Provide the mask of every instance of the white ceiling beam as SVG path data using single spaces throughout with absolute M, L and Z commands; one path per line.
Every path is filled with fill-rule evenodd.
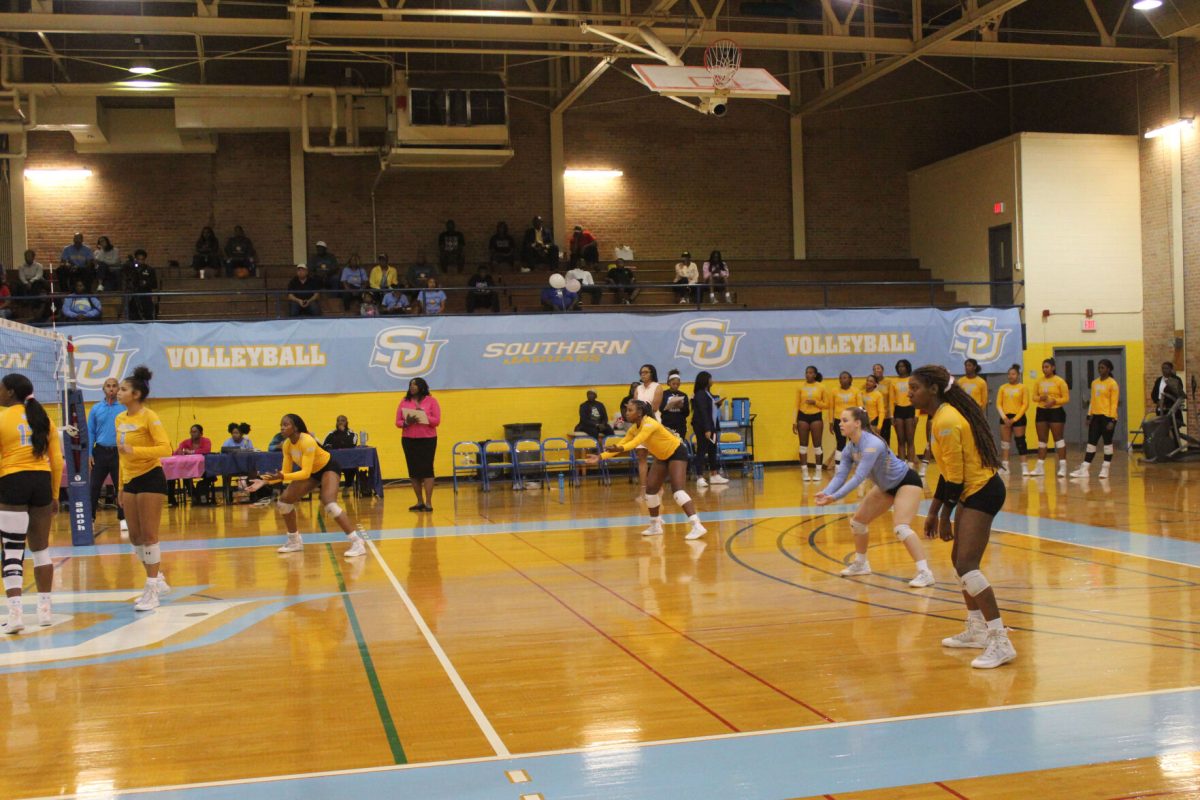
M 1107 27 L 1095 5 L 1094 0 L 1083 0 L 1096 28 L 1101 40 L 1101 44 L 1108 47 L 1115 46 L 1115 39 L 1109 31 Z
M 309 31 L 311 19 L 310 15 L 294 10 L 292 14 L 292 30 L 291 45 L 296 46 L 289 51 L 289 81 L 292 85 L 303 83 L 306 71 L 308 56 L 308 50 L 302 46 L 310 44 Z M 311 5 L 314 0 L 296 0 L 300 6 Z

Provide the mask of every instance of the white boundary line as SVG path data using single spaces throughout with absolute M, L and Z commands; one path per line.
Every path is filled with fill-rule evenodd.
M 1060 545 L 1104 552 L 1116 555 L 1167 564 L 1187 569 L 1200 569 L 1197 565 L 1139 553 L 1134 553 L 1087 543 L 1051 538 L 1038 533 L 1015 531 L 994 527 L 993 532 L 1026 537 L 1045 543 Z M 1134 535 L 1156 536 L 1156 534 L 1142 534 L 1130 531 L 1117 531 Z
M 640 742 L 617 743 L 595 746 L 509 754 L 443 761 L 353 769 L 324 771 L 164 786 L 124 789 L 105 794 L 106 799 L 140 793 L 150 793 L 299 780 L 488 763 L 514 759 L 527 759 L 635 749 L 672 745 L 717 741 L 846 728 L 948 717 L 960 717 L 1002 712 L 1133 698 L 1177 694 L 1200 691 L 1199 685 L 1125 693 L 948 711 L 764 730 Z M 96 800 L 95 792 L 81 794 L 44 796 L 23 800 Z
M 505 758 L 512 756 L 509 751 L 471 693 L 417 608 L 382 556 L 372 540 L 366 539 L 366 543 L 388 579 L 404 604 L 469 711 L 498 757 Z

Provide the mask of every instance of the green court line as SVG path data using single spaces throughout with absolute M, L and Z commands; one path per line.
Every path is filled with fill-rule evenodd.
M 331 545 L 325 544 L 332 565 L 348 618 L 356 640 L 359 652 L 374 698 L 375 702 L 395 764 L 400 765 L 408 763 L 376 671 L 356 613 L 347 590 L 341 569 Z

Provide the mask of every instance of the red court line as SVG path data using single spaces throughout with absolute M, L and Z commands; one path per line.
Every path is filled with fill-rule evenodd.
M 649 664 L 559 597 L 552 591 L 524 572 L 490 548 L 476 537 L 472 536 L 471 540 L 543 592 L 569 612 L 621 650 L 646 669 L 716 719 L 733 732 L 740 732 L 740 729 Z
M 966 796 L 956 791 L 944 783 L 940 782 L 934 782 L 934 785 L 936 785 L 960 800 L 969 800 Z
M 579 576 L 587 580 L 661 625 L 790 701 L 808 710 L 830 724 L 835 720 L 802 700 L 797 698 L 729 658 L 701 642 L 630 600 L 626 598 L 605 584 L 584 573 L 524 539 L 518 534 L 510 534 L 516 539 Z

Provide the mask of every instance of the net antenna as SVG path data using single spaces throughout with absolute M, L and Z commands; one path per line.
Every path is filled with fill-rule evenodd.
M 732 39 L 721 39 L 714 42 L 705 49 L 704 56 L 704 67 L 712 78 L 713 88 L 718 90 L 727 89 L 740 69 L 742 54 L 740 47 Z

